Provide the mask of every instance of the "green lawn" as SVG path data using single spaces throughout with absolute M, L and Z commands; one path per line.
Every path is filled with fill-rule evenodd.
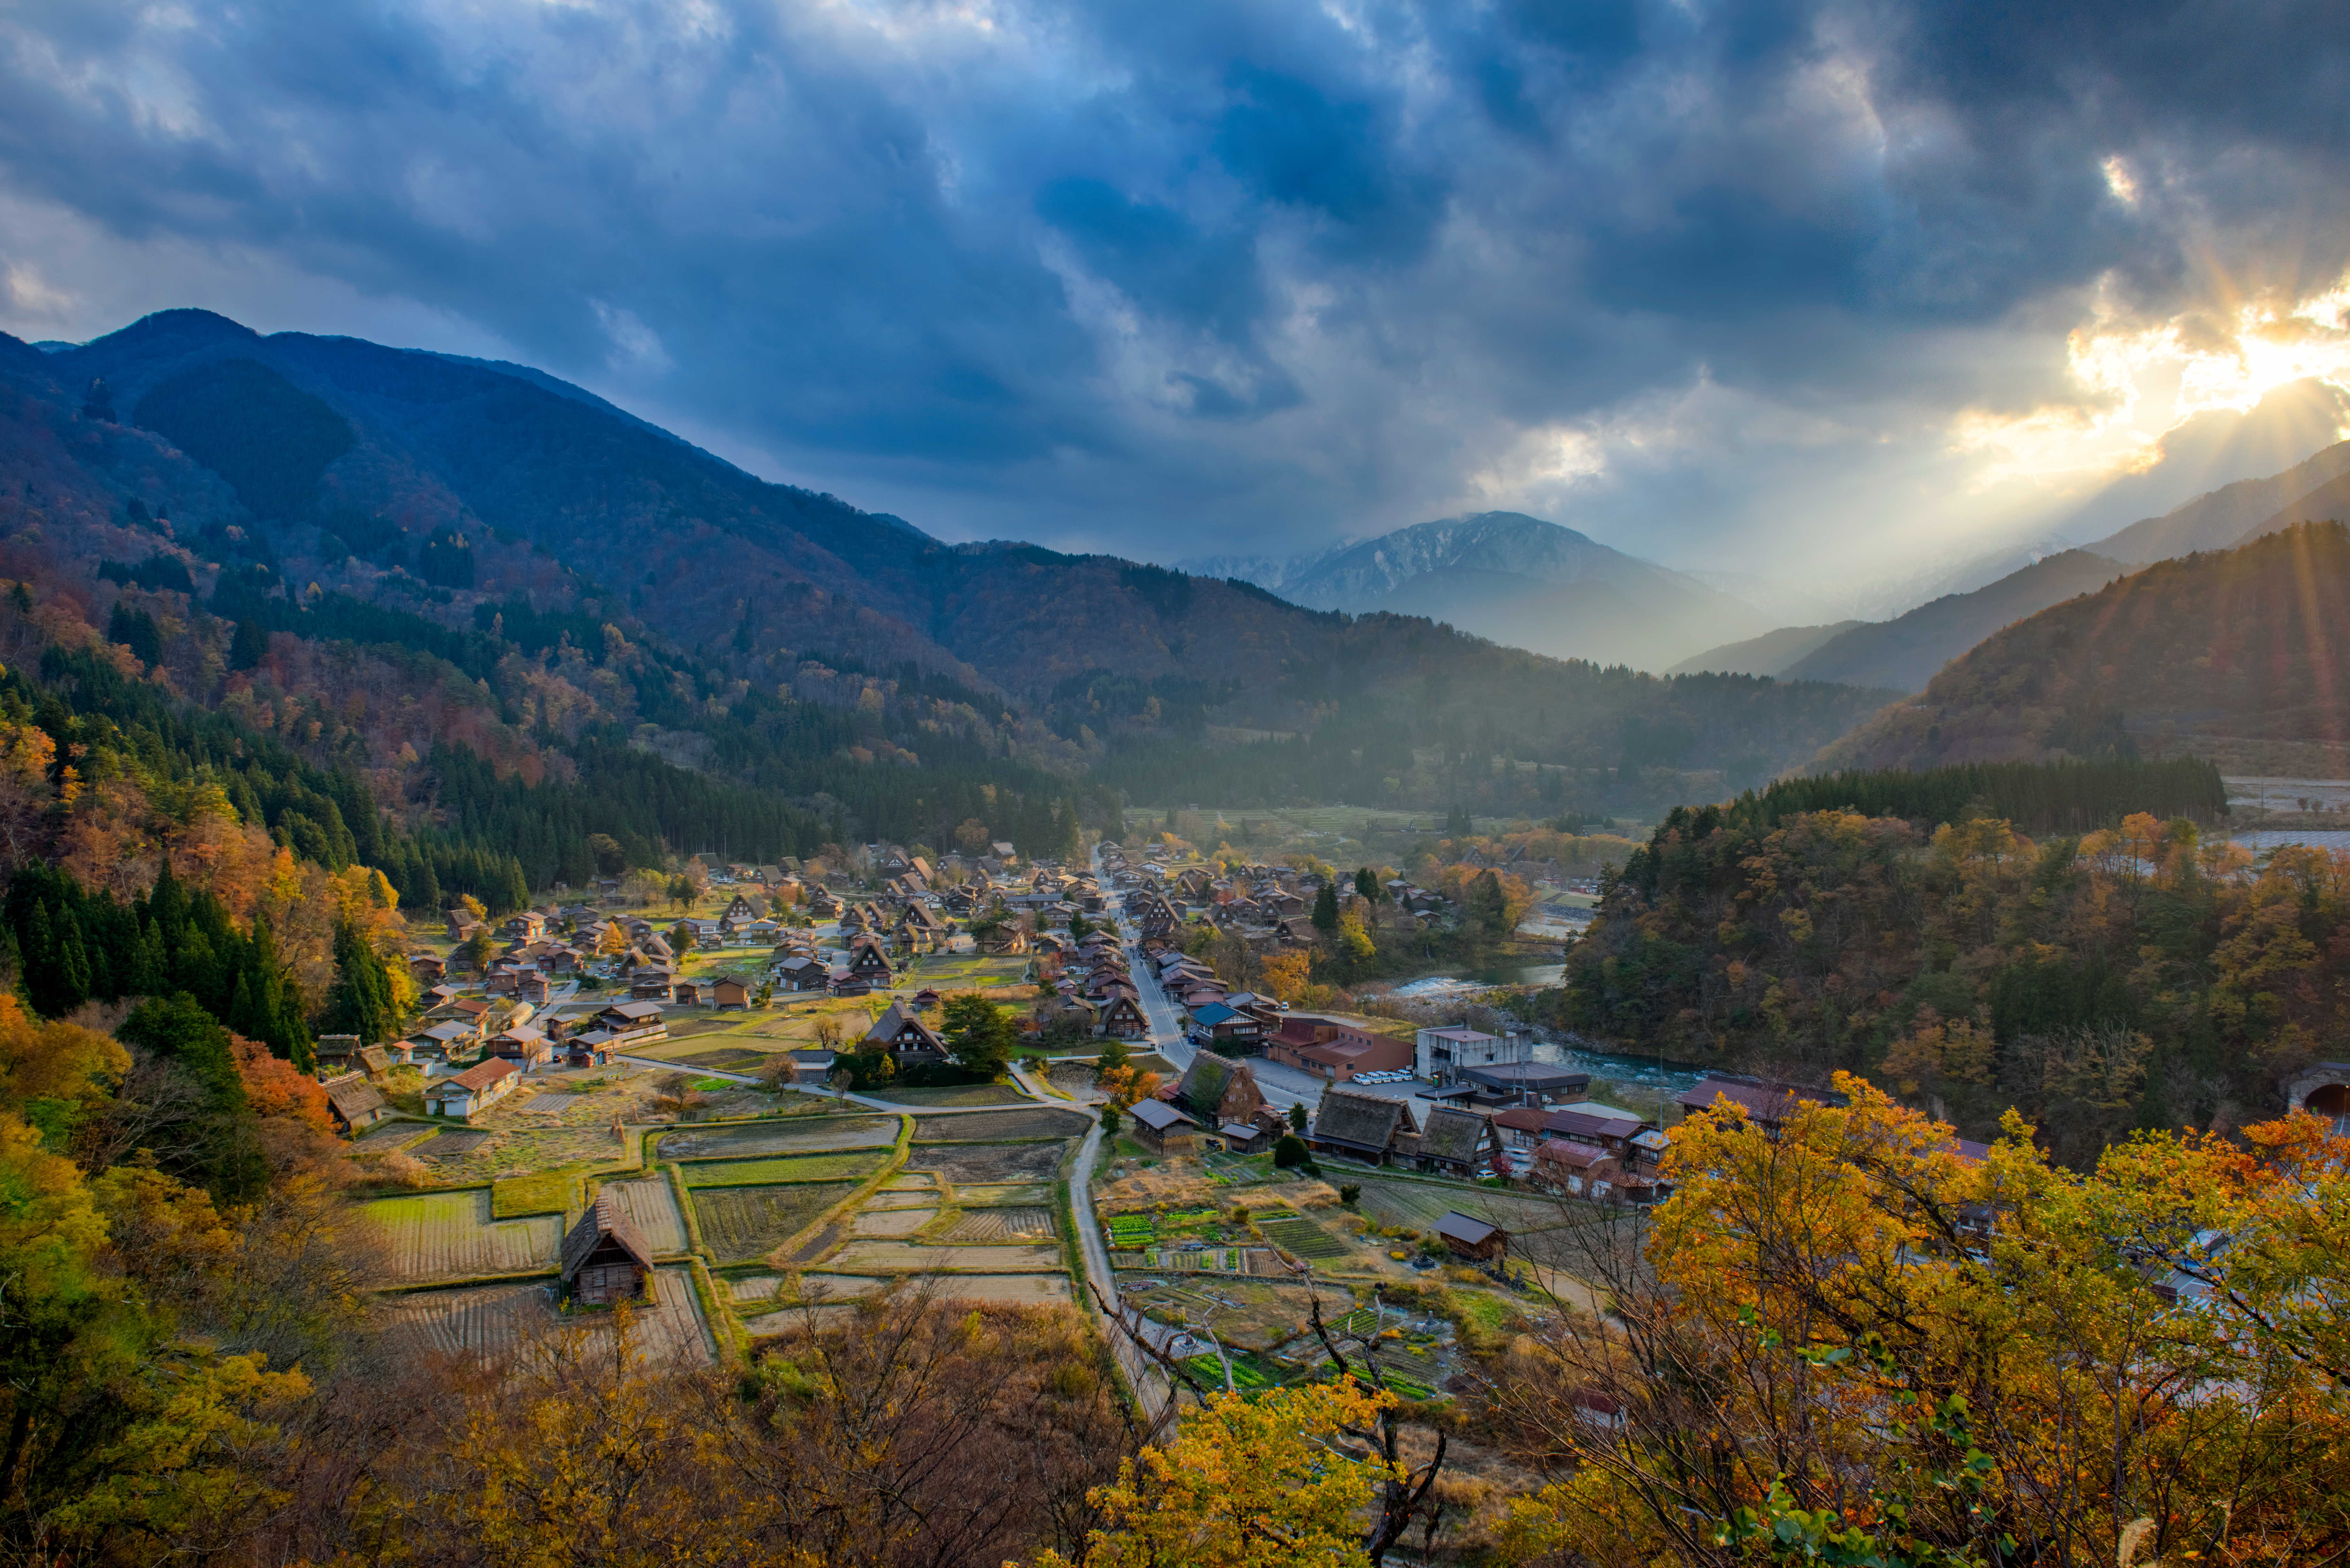
M 860 1179 L 878 1170 L 890 1156 L 879 1150 L 758 1159 L 686 1162 L 681 1168 L 688 1187 L 730 1187 Z
M 571 1170 L 555 1170 L 498 1180 L 492 1185 L 493 1218 L 502 1220 L 530 1215 L 564 1213 L 577 1201 L 581 1180 L 580 1173 Z

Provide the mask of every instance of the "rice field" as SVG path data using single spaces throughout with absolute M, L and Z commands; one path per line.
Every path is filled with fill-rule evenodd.
M 882 1088 L 868 1092 L 872 1097 L 911 1106 L 949 1107 L 1008 1106 L 1032 1103 L 1024 1094 L 1006 1085 L 977 1085 L 914 1088 Z
M 764 1257 L 854 1190 L 848 1183 L 808 1184 L 776 1187 L 732 1187 L 697 1189 L 691 1197 L 703 1240 L 712 1255 L 722 1262 L 742 1262 Z
M 759 1122 L 667 1132 L 660 1135 L 659 1157 L 664 1159 L 729 1158 L 890 1146 L 896 1139 L 899 1118 L 886 1116 L 802 1116 L 786 1121 Z
M 866 1209 L 856 1215 L 850 1228 L 850 1235 L 860 1238 L 900 1238 L 912 1236 L 937 1217 L 938 1210 L 933 1207 L 893 1209 Z
M 1045 1183 L 967 1183 L 959 1185 L 958 1193 L 962 1202 L 972 1205 L 998 1205 L 1030 1206 L 1046 1204 L 1050 1199 L 1050 1186 Z
M 385 1309 L 396 1331 L 412 1334 L 432 1348 L 447 1353 L 472 1353 L 500 1360 L 544 1335 L 570 1331 L 602 1338 L 614 1333 L 612 1315 L 601 1313 L 569 1317 L 556 1313 L 552 1282 L 520 1283 L 411 1293 L 390 1299 Z M 689 1275 L 682 1269 L 657 1269 L 649 1282 L 650 1302 L 636 1308 L 631 1317 L 641 1347 L 650 1358 L 707 1363 L 715 1350 Z
M 929 1246 L 895 1241 L 851 1241 L 831 1262 L 837 1268 L 857 1272 L 922 1273 L 948 1270 L 1003 1272 L 1062 1270 L 1063 1261 L 1057 1246 L 991 1245 Z
M 945 1240 L 951 1242 L 986 1243 L 1050 1240 L 1055 1233 L 1052 1213 L 1044 1208 L 996 1208 L 969 1210 L 947 1233 Z
M 359 1206 L 366 1220 L 377 1227 L 384 1241 L 386 1272 L 399 1281 L 411 1282 L 530 1272 L 553 1267 L 564 1226 L 561 1214 L 546 1214 L 501 1221 L 493 1218 L 491 1192 L 479 1189 L 450 1192 L 424 1193 L 375 1200 Z
M 1363 1189 L 1357 1206 L 1362 1215 L 1380 1225 L 1428 1230 L 1447 1212 L 1455 1211 L 1499 1225 L 1515 1234 L 1582 1224 L 1591 1212 L 1588 1206 L 1496 1189 L 1366 1179 L 1350 1176 L 1348 1180 L 1358 1180 Z
M 939 1174 L 961 1187 L 963 1183 L 992 1184 L 1048 1181 L 1057 1169 L 1066 1144 L 1059 1141 L 1019 1144 L 936 1145 L 914 1148 L 908 1168 Z
M 885 1152 L 878 1151 L 810 1155 L 790 1158 L 686 1163 L 681 1166 L 688 1187 L 707 1188 L 764 1186 L 799 1182 L 821 1182 L 860 1179 L 879 1170 L 889 1158 Z
M 605 1183 L 599 1193 L 615 1197 L 623 1211 L 657 1256 L 686 1252 L 690 1247 L 688 1234 L 671 1184 L 665 1179 L 656 1178 L 632 1181 Z
M 915 1142 L 971 1142 L 1040 1139 L 1063 1139 L 1082 1135 L 1090 1124 L 1084 1116 L 1072 1112 L 1042 1107 L 998 1113 L 985 1112 L 948 1116 L 924 1116 L 916 1117 L 912 1136 Z

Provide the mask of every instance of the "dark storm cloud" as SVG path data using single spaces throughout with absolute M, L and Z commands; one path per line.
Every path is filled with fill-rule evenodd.
M 1160 556 L 1304 547 L 1334 532 L 1411 522 L 1468 492 L 1525 431 L 1620 422 L 1708 386 L 1837 431 L 1813 449 L 1862 474 L 1887 443 L 1932 448 L 1953 410 L 2062 398 L 2063 337 L 2100 278 L 2113 308 L 2162 317 L 2247 285 L 2321 286 L 2345 266 L 2345 9 L 2337 4 L 1964 6 L 1854 3 L 1229 5 L 620 4 L 373 6 L 191 0 L 180 9 L 72 0 L 0 16 L 0 175 L 21 213 L 69 213 L 151 271 L 107 306 L 192 304 L 161 256 L 189 244 L 446 312 L 556 370 L 764 455 L 765 465 L 953 533 L 1015 533 Z M 1652 452 L 1591 480 L 1593 514 L 1687 545 L 1742 523 L 1718 475 L 1658 465 Z M 0 235 L 18 301 L 77 287 L 72 259 L 36 224 Z M 1800 466 L 1784 445 L 1755 457 L 1758 472 Z

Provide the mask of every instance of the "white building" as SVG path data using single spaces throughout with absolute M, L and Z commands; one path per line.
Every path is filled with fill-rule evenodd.
M 1415 1069 L 1417 1077 L 1447 1087 L 1454 1083 L 1461 1069 L 1532 1061 L 1532 1035 L 1517 1030 L 1498 1037 L 1461 1025 L 1417 1031 Z

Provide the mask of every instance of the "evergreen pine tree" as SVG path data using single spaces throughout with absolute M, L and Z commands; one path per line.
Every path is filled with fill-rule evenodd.
M 57 1015 L 71 1012 L 90 997 L 91 967 L 79 923 L 69 911 L 61 911 L 57 925 L 61 929 L 57 941 Z
M 1326 933 L 1336 930 L 1339 919 L 1339 909 L 1334 883 L 1326 883 L 1317 893 L 1311 918 L 1316 929 Z
M 21 982 L 27 1001 L 36 1012 L 49 1017 L 68 1010 L 59 1005 L 57 946 L 45 905 L 36 898 L 25 918 L 20 945 L 22 960 Z
M 263 1039 L 266 1026 L 257 1019 L 248 974 L 241 971 L 236 977 L 224 1023 L 231 1031 L 250 1039 Z
M 338 976 L 330 1002 L 330 1013 L 340 1031 L 357 1035 L 363 1045 L 389 1039 L 394 1024 L 388 971 L 357 929 L 345 922 L 338 928 L 334 947 Z
M 167 962 L 161 935 L 156 924 L 151 919 L 142 926 L 130 971 L 122 980 L 123 994 L 138 997 L 152 996 L 161 992 L 166 983 Z

